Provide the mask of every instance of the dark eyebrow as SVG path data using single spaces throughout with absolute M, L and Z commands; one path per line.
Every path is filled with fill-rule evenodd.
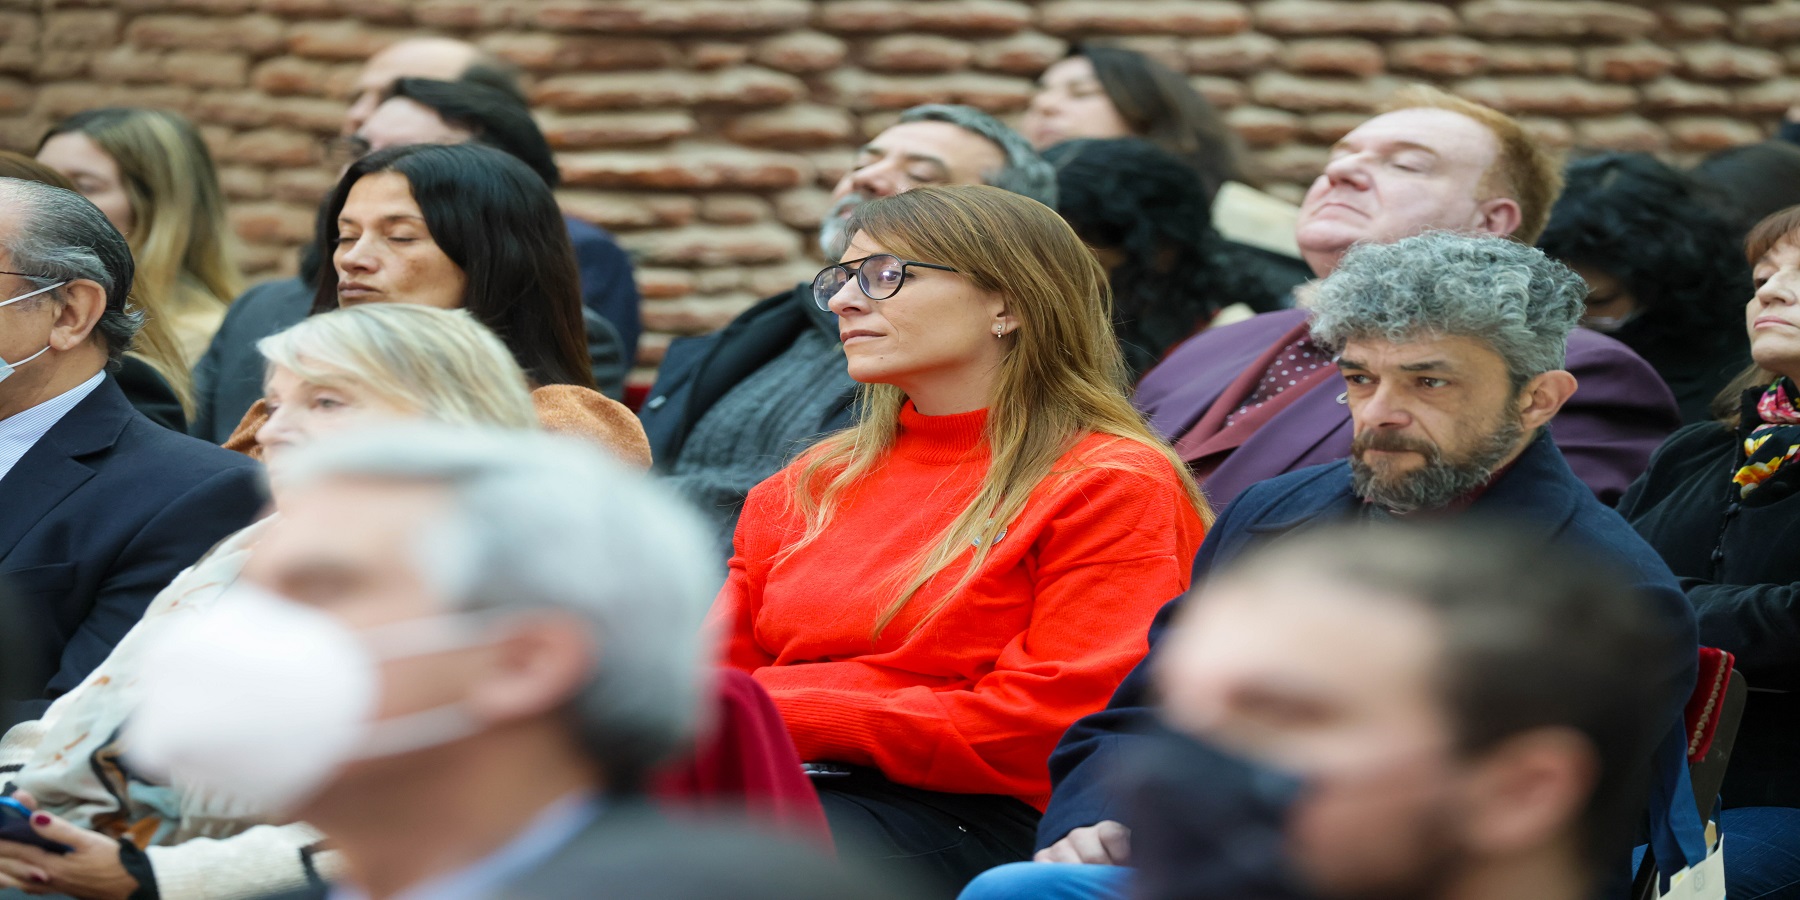
M 1425 361 L 1401 365 L 1399 368 L 1403 371 L 1410 372 L 1453 370 L 1454 368 L 1449 362 L 1441 360 L 1428 360 Z
M 1337 363 L 1340 370 L 1352 370 L 1367 371 L 1367 366 L 1360 362 L 1349 358 L 1339 357 Z
M 1441 155 L 1431 147 L 1419 143 L 1408 141 L 1393 141 L 1391 145 L 1390 152 L 1414 150 L 1426 153 L 1434 157 Z M 1332 144 L 1330 151 L 1335 152 L 1346 147 L 1347 137 L 1340 139 Z
M 381 224 L 403 221 L 417 221 L 424 222 L 423 215 L 408 214 L 391 214 L 379 217 L 376 221 Z M 341 215 L 338 220 L 340 225 L 347 224 L 355 224 L 355 222 Z

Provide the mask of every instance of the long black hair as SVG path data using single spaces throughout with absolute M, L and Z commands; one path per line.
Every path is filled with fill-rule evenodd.
M 1058 212 L 1088 245 L 1120 253 L 1125 258 L 1108 274 L 1114 295 L 1113 319 L 1122 350 L 1134 377 L 1156 363 L 1169 348 L 1207 325 L 1220 309 L 1240 301 L 1261 310 L 1274 299 L 1263 283 L 1232 265 L 1223 239 L 1211 225 L 1210 200 L 1196 172 L 1181 160 L 1143 139 L 1082 140 L 1066 141 L 1043 152 L 1058 172 Z
M 1608 153 L 1574 161 L 1567 167 L 1565 187 L 1537 244 L 1545 253 L 1568 264 L 1593 268 L 1615 277 L 1635 298 L 1639 314 L 1612 334 L 1660 369 L 1671 360 L 1704 356 L 1745 341 L 1743 308 L 1753 291 L 1750 269 L 1739 245 L 1740 236 L 1729 215 L 1701 181 L 1644 153 Z
M 1251 182 L 1241 162 L 1242 151 L 1238 137 L 1209 102 L 1179 74 L 1142 53 L 1120 47 L 1091 42 L 1078 44 L 1069 54 L 1086 58 L 1094 68 L 1096 79 L 1126 123 L 1140 136 L 1184 161 L 1197 172 L 1208 204 L 1225 181 Z
M 317 224 L 316 250 L 322 262 L 317 279 L 313 313 L 338 308 L 337 273 L 330 261 L 338 238 L 338 218 L 354 185 L 365 176 L 387 171 L 405 176 L 432 238 L 468 280 L 461 306 L 499 336 L 536 385 L 565 384 L 594 388 L 587 349 L 576 261 L 559 208 L 544 181 L 523 162 L 491 146 L 463 145 L 405 145 L 371 153 L 350 166 L 326 201 Z

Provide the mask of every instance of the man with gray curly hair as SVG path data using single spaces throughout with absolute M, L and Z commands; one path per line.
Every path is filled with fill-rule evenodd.
M 1697 653 L 1694 613 L 1666 565 L 1630 526 L 1575 476 L 1545 427 L 1574 393 L 1577 380 L 1563 367 L 1568 341 L 1584 308 L 1585 287 L 1578 276 L 1536 249 L 1502 238 L 1433 232 L 1385 244 L 1364 244 L 1351 249 L 1318 290 L 1312 335 L 1335 355 L 1352 429 L 1350 458 L 1293 471 L 1248 487 L 1220 516 L 1206 536 L 1193 568 L 1194 584 L 1250 549 L 1289 533 L 1330 523 L 1398 519 L 1429 523 L 1448 517 L 1503 520 L 1525 528 L 1533 539 L 1573 546 L 1634 576 L 1634 587 L 1668 631 L 1670 652 L 1644 662 L 1644 678 L 1658 685 L 1671 735 L 1656 757 L 1667 772 L 1686 764 L 1679 716 L 1694 683 Z M 1121 822 L 1108 780 L 1144 736 L 1156 733 L 1150 677 L 1163 627 L 1182 603 L 1178 597 L 1161 610 L 1150 633 L 1151 652 L 1123 683 L 1107 708 L 1073 724 L 1049 760 L 1055 790 L 1040 826 L 1039 862 L 1124 864 L 1130 857 L 1131 822 Z M 1079 866 L 1053 876 L 1118 887 L 1120 879 L 1100 866 Z

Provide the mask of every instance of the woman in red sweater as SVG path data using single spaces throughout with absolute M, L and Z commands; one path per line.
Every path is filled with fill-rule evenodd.
M 1047 755 L 1074 719 L 1100 708 L 1147 649 L 1147 630 L 1158 607 L 1188 587 L 1190 565 L 1211 514 L 1182 463 L 1146 427 L 1127 399 L 1123 363 L 1111 330 L 1106 275 L 1064 220 L 1039 203 L 993 187 L 926 187 L 861 205 L 848 224 L 849 250 L 814 281 L 815 300 L 836 314 L 851 376 L 864 384 L 859 424 L 827 438 L 750 493 L 737 531 L 730 575 L 711 616 L 727 641 L 728 663 L 751 673 L 771 694 L 808 764 L 839 843 L 848 853 L 912 859 L 950 894 L 985 867 L 1029 857 L 1039 813 L 1050 792 Z

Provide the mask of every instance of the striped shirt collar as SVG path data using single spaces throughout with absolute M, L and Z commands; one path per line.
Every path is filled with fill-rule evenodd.
M 57 396 L 5 419 L 0 419 L 0 479 L 4 479 L 25 454 L 53 427 L 101 384 L 105 376 L 104 370 L 79 385 Z

